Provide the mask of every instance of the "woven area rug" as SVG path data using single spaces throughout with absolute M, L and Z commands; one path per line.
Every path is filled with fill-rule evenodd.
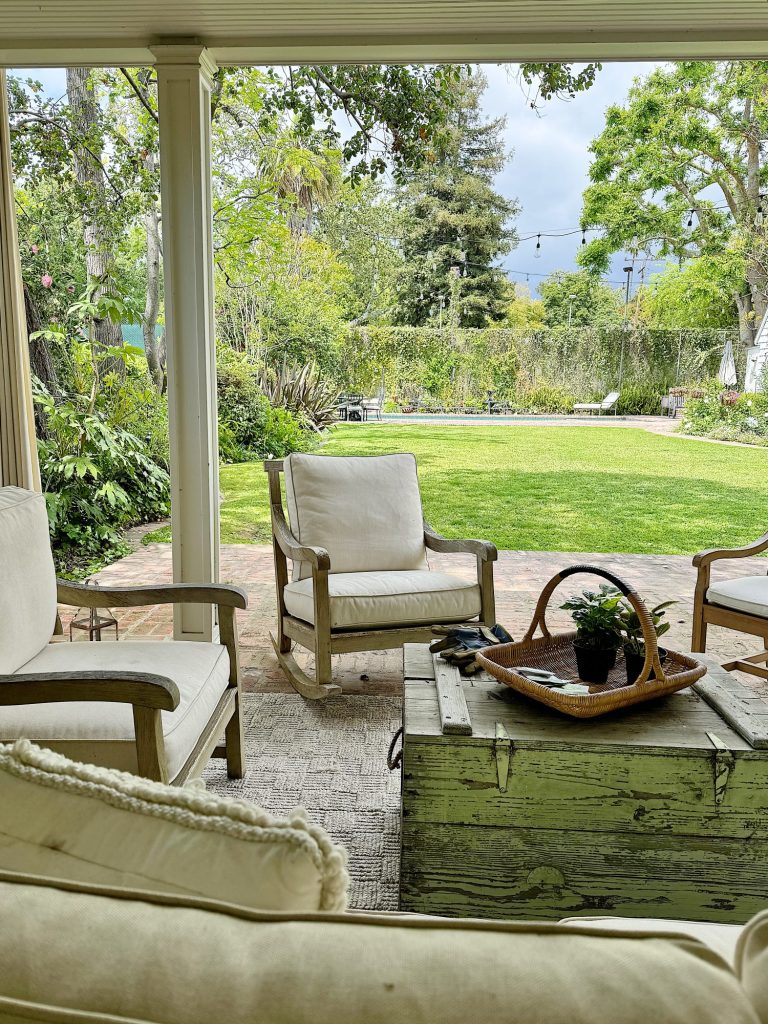
M 377 696 L 340 696 L 321 702 L 309 702 L 294 694 L 245 694 L 244 699 L 247 769 L 244 780 L 228 780 L 223 761 L 213 759 L 203 775 L 209 791 L 251 801 L 278 817 L 298 806 L 306 808 L 309 819 L 324 827 L 334 840 L 348 849 L 351 880 L 350 904 L 354 909 L 397 910 L 400 843 L 399 797 L 400 773 L 388 771 L 386 760 L 388 745 L 401 720 L 401 698 Z

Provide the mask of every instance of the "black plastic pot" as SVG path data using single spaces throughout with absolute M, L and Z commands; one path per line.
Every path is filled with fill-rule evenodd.
M 645 654 L 636 652 L 625 646 L 624 651 L 627 680 L 627 685 L 633 685 L 637 679 L 641 672 L 645 661 Z M 659 659 L 662 664 L 666 658 L 668 653 L 665 648 L 658 647 Z M 652 669 L 650 679 L 655 678 L 655 674 Z
M 602 649 L 583 647 L 573 643 L 580 680 L 587 683 L 602 684 L 606 682 L 609 671 L 614 667 L 616 659 L 616 649 Z

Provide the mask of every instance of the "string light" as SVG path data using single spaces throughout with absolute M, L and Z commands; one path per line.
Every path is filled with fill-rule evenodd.
M 586 234 L 585 230 L 582 230 L 582 234 L 581 243 L 582 246 L 586 245 Z
M 541 258 L 541 235 L 540 232 L 537 236 L 537 241 L 534 254 L 534 258 Z
M 693 221 L 694 209 L 691 209 L 687 223 L 687 227 L 690 228 L 693 226 Z

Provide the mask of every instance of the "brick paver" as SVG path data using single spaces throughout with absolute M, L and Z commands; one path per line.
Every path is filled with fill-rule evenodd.
M 566 565 L 588 563 L 608 568 L 633 584 L 650 606 L 671 598 L 680 602 L 669 611 L 672 628 L 664 641 L 677 650 L 688 650 L 690 645 L 691 615 L 695 574 L 688 556 L 501 551 L 496 566 L 497 617 L 517 639 L 527 628 L 539 593 L 551 576 Z M 238 614 L 245 688 L 253 691 L 273 692 L 290 690 L 277 664 L 267 635 L 274 628 L 275 600 L 271 547 L 262 545 L 224 545 L 221 557 L 221 580 L 238 584 L 249 592 L 249 609 Z M 334 674 L 347 693 L 399 693 L 402 687 L 400 652 L 373 652 L 337 657 Z M 141 549 L 103 570 L 97 579 L 106 586 L 150 585 L 172 581 L 171 546 L 157 543 Z M 167 605 L 118 611 L 122 637 L 168 639 L 172 633 L 172 611 Z M 711 626 L 708 652 L 724 657 L 756 651 L 759 641 Z M 430 554 L 431 567 L 473 578 L 475 560 L 463 555 Z M 754 558 L 723 562 L 716 571 L 724 577 L 766 573 L 766 560 Z M 565 582 L 553 598 L 554 608 L 548 621 L 551 627 L 567 628 L 568 614 L 557 609 L 560 591 L 564 596 L 593 582 L 586 576 Z M 73 610 L 62 608 L 62 618 L 66 627 Z

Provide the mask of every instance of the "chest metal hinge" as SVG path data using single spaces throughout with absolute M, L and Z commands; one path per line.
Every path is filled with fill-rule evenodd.
M 715 804 L 718 808 L 723 802 L 730 776 L 735 764 L 734 754 L 716 734 L 710 732 L 706 733 L 714 748 L 713 770 L 714 784 L 714 796 Z
M 500 792 L 506 792 L 512 751 L 512 742 L 503 724 L 496 721 L 495 726 L 494 753 L 496 765 L 497 785 Z

